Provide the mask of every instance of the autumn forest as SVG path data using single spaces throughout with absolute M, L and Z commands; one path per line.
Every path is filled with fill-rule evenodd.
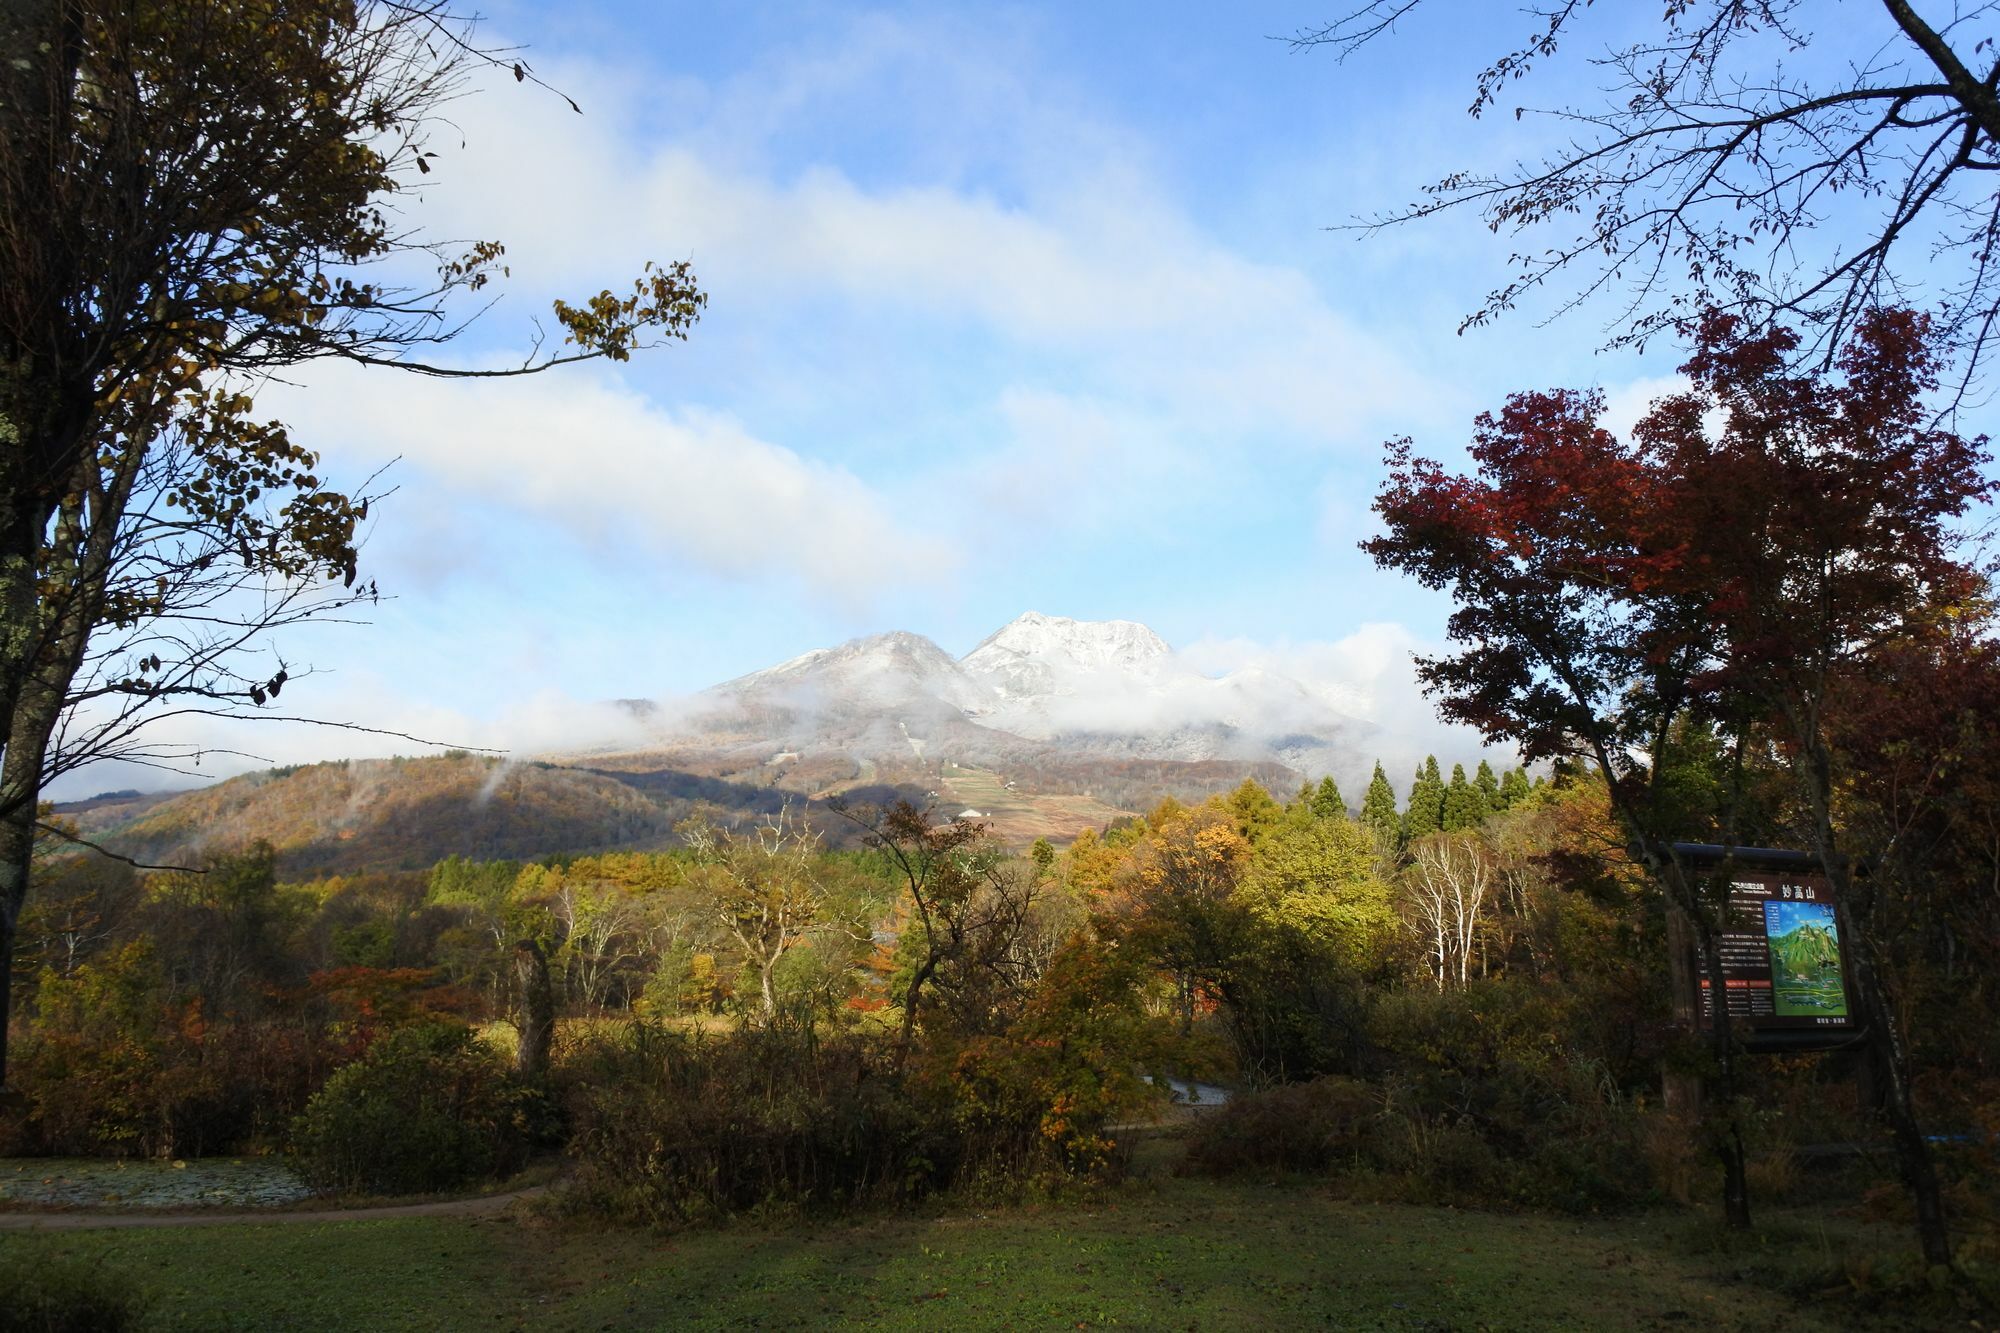
M 1991 440 L 2000 64 L 1993 7 L 1876 0 L 1692 0 L 1637 14 L 1384 0 L 1250 34 L 1186 8 L 1113 42 L 1088 14 L 820 16 L 708 15 L 681 31 L 609 3 L 498 27 L 442 0 L 33 0 L 0 8 L 0 1329 L 795 1326 L 1975 1327 L 2000 1316 L 2000 636 Z M 1301 162 L 1335 178 L 1357 257 L 1298 248 Z M 1379 204 L 1376 175 L 1436 163 L 1411 205 Z M 1149 627 L 1018 608 L 1144 606 Z

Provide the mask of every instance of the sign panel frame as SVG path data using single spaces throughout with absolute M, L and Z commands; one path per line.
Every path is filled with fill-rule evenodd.
M 1729 848 L 1703 844 L 1675 844 L 1675 851 L 1690 868 L 1711 881 L 1726 878 L 1729 888 L 1719 944 L 1724 1012 L 1746 1030 L 1744 1046 L 1751 1051 L 1771 1052 L 1839 1049 L 1859 1044 L 1868 1035 L 1857 1011 L 1854 981 L 1848 970 L 1830 883 L 1814 857 L 1783 849 Z M 1695 948 L 1690 971 L 1695 987 L 1691 1012 L 1704 1031 L 1715 1022 L 1715 986 Z

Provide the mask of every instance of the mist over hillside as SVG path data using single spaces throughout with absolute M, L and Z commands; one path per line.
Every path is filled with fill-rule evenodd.
M 335 762 L 252 774 L 171 798 L 114 795 L 64 808 L 94 838 L 142 861 L 180 863 L 266 839 L 293 873 L 425 865 L 444 856 L 517 857 L 668 845 L 677 821 L 698 810 L 738 823 L 791 806 L 822 811 L 834 800 L 865 805 L 906 798 L 948 815 L 972 813 L 1017 845 L 1042 835 L 1061 841 L 1172 796 L 1195 799 L 1253 777 L 1276 789 L 1328 772 L 1357 793 L 1372 763 L 1376 729 L 1343 713 L 1329 691 L 1257 667 L 1211 676 L 1192 668 L 1147 627 L 1128 621 L 1080 621 L 1028 612 L 956 659 L 924 636 L 892 631 L 809 652 L 678 701 L 619 700 L 619 738 L 579 737 L 577 745 L 528 762 L 464 755 Z M 830 813 L 817 820 L 836 841 L 853 831 Z
M 1197 670 L 1145 626 L 1127 621 L 1082 621 L 1030 612 L 1003 627 L 958 660 L 923 636 L 898 631 L 851 640 L 721 684 L 675 706 L 635 709 L 635 721 L 645 736 L 628 753 L 669 756 L 702 769 L 747 774 L 834 757 L 856 764 L 928 771 L 939 763 L 1030 768 L 1039 789 L 1080 793 L 1122 782 L 1117 765 L 1130 761 L 1226 764 L 1235 768 L 1333 774 L 1344 783 L 1363 782 L 1372 765 L 1379 729 L 1344 712 L 1337 691 L 1253 666 L 1213 676 Z M 811 783 L 811 773 L 796 780 L 774 779 L 793 788 Z

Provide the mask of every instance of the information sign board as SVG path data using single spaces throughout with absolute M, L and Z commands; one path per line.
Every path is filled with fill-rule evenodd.
M 1837 1033 L 1855 1026 L 1843 971 L 1840 936 L 1826 879 L 1814 870 L 1758 872 L 1733 869 L 1719 944 L 1722 989 L 1727 1015 L 1760 1030 L 1817 1029 Z M 1700 1015 L 1704 1026 L 1713 1023 L 1715 1006 L 1713 979 L 1700 969 Z

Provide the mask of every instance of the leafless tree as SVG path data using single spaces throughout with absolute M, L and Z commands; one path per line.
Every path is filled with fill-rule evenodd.
M 1461 987 L 1469 982 L 1471 961 L 1487 909 L 1487 899 L 1493 876 L 1493 862 L 1477 834 L 1438 834 L 1412 844 L 1410 864 L 1404 878 L 1406 906 L 1410 925 L 1424 943 L 1437 987 L 1442 991 L 1454 982 Z
M 807 941 L 808 935 L 824 921 L 829 898 L 820 863 L 820 836 L 806 824 L 793 819 L 788 806 L 747 833 L 736 833 L 697 819 L 683 823 L 678 830 L 700 865 L 703 882 L 714 898 L 719 921 L 740 948 L 759 978 L 761 1015 L 767 1022 L 777 1015 L 776 970 L 784 955 Z
M 562 941 L 560 957 L 567 980 L 578 1002 L 588 1009 L 603 1009 L 621 970 L 642 958 L 641 915 L 635 902 L 620 886 L 586 883 L 565 876 L 549 907 Z
M 1501 171 L 1469 167 L 1436 180 L 1413 205 L 1356 221 L 1364 231 L 1472 209 L 1495 231 L 1521 236 L 1551 232 L 1548 245 L 1525 246 L 1511 258 L 1512 275 L 1463 320 L 1461 329 L 1486 323 L 1541 288 L 1555 292 L 1557 315 L 1610 293 L 1614 343 L 1641 342 L 1709 302 L 1812 330 L 1803 354 L 1829 361 L 1864 313 L 1882 304 L 1927 306 L 1960 365 L 1957 395 L 1963 397 L 2000 316 L 2000 192 L 1991 173 L 2000 167 L 2000 19 L 1994 3 L 1933 4 L 1934 20 L 1908 0 L 1831 5 L 1824 0 L 1680 0 L 1666 4 L 1655 34 L 1590 56 L 1602 101 L 1513 113 L 1556 118 L 1571 136 L 1559 150 Z M 1469 111 L 1475 118 L 1498 109 L 1511 85 L 1589 41 L 1593 23 L 1612 24 L 1629 10 L 1557 0 L 1531 13 L 1533 26 L 1519 45 L 1495 58 L 1476 79 Z M 1296 32 L 1293 45 L 1352 57 L 1432 9 L 1420 0 L 1378 0 L 1333 22 Z M 1800 72 L 1781 58 L 1805 50 L 1815 23 L 1869 31 L 1871 56 L 1823 77 Z

